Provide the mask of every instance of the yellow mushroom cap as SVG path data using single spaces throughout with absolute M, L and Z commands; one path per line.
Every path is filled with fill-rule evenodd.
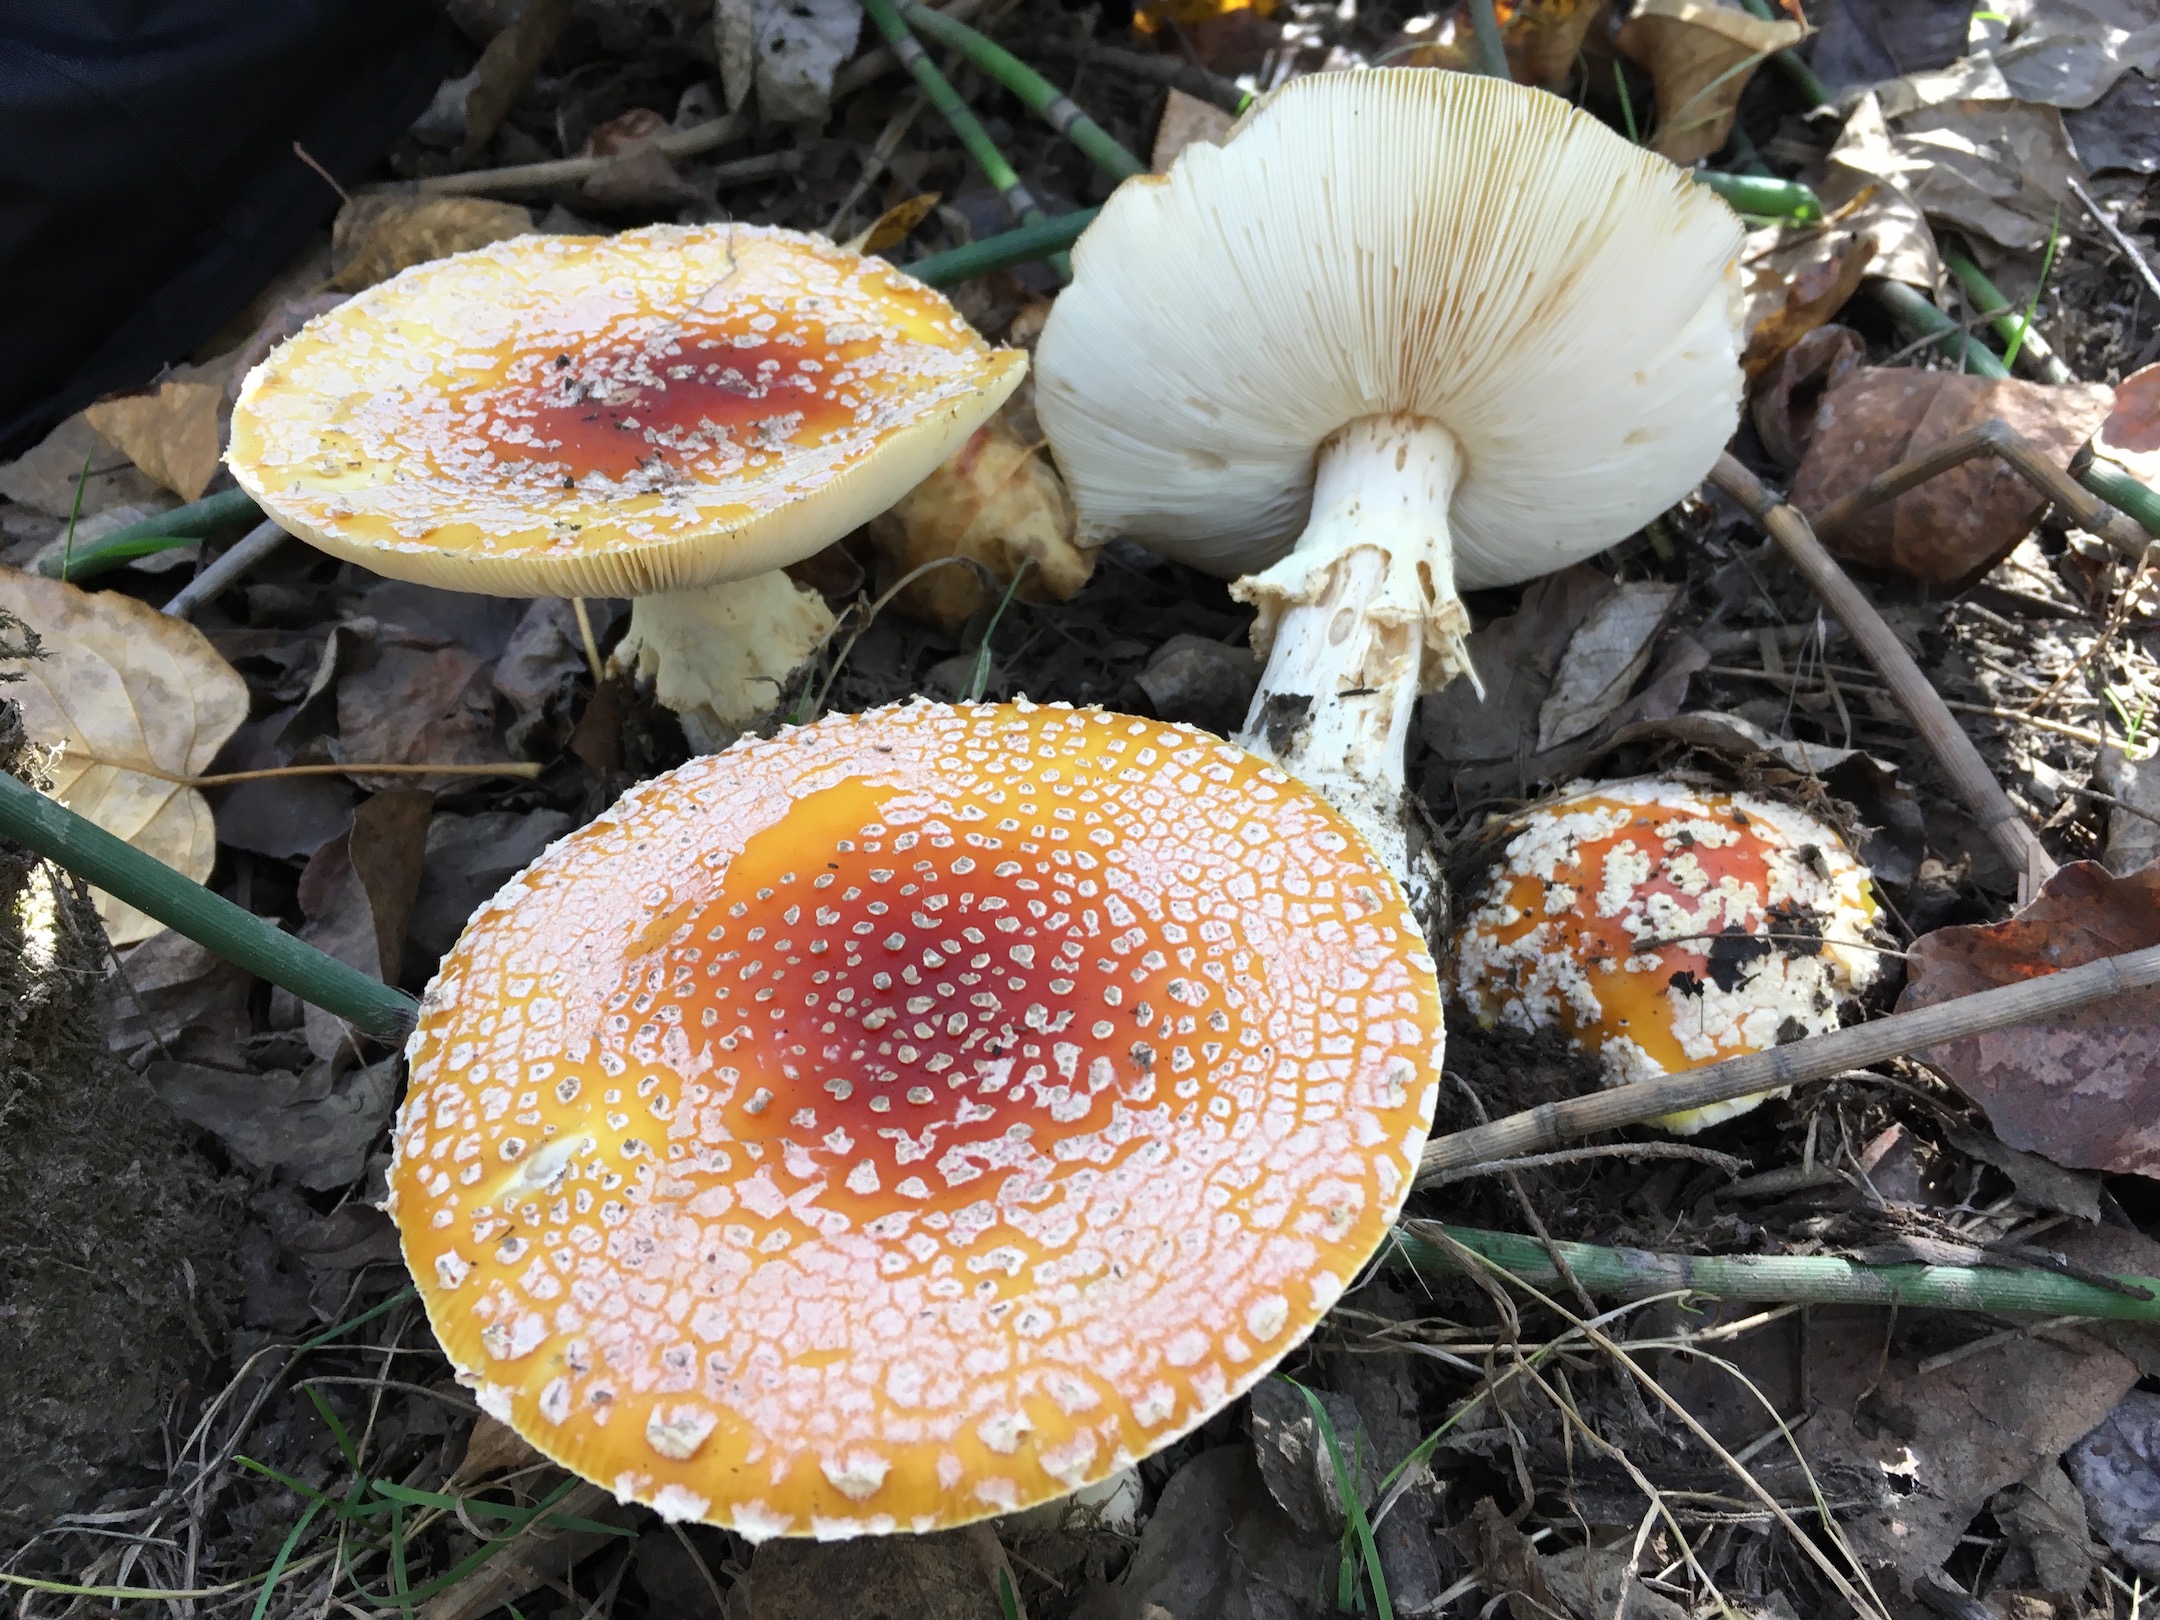
M 1431 1120 L 1443 1033 L 1436 971 L 1396 883 L 1333 808 L 1259 759 L 1188 727 L 1060 706 L 912 704 L 748 740 L 649 782 L 554 848 L 475 917 L 426 996 L 396 1138 L 390 1205 L 437 1337 L 483 1405 L 550 1456 L 628 1499 L 749 1534 L 841 1536 L 957 1525 L 1068 1494 L 1177 1439 L 1253 1384 L 1306 1335 L 1384 1239 L 1407 1194 Z
M 1877 910 L 1868 873 L 1832 827 L 1791 807 L 1747 794 L 1708 792 L 1678 780 L 1653 778 L 1579 786 L 1523 815 L 1454 944 L 1455 989 L 1485 1023 L 1532 1031 L 1557 1025 L 1600 1060 L 1612 1084 L 1654 1078 L 1838 1028 L 1840 1007 L 1877 977 L 1881 957 L 1865 941 Z M 1767 1093 L 1666 1117 L 1658 1123 L 1686 1135 L 1760 1105 Z
M 312 321 L 248 375 L 235 409 L 228 462 L 237 481 L 284 527 L 327 551 L 399 579 L 505 595 L 642 595 L 748 576 L 801 559 L 893 504 L 988 420 L 1024 375 L 1025 354 L 989 347 L 942 296 L 884 264 L 799 232 L 726 224 L 637 229 L 609 237 L 525 236 L 411 268 Z

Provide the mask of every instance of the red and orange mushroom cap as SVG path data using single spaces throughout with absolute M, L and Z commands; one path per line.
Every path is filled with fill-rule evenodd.
M 563 1465 L 665 1513 L 765 1535 L 838 1535 L 944 1527 L 1063 1496 L 1176 1439 L 1254 1383 L 1310 1330 L 1379 1245 L 1406 1197 L 1432 1114 L 1442 1034 L 1436 971 L 1395 881 L 1331 807 L 1262 761 L 1192 728 L 1063 706 L 912 704 L 750 740 L 647 783 L 554 848 L 475 917 L 426 998 L 397 1136 L 390 1203 L 437 1337 L 486 1407 Z
M 1877 911 L 1867 873 L 1832 827 L 1796 809 L 1752 795 L 1704 791 L 1684 781 L 1652 778 L 1581 786 L 1523 815 L 1454 945 L 1456 989 L 1484 1022 L 1531 1030 L 1557 1025 L 1599 1058 L 1613 1083 L 1658 1077 L 1839 1027 L 1839 1006 L 1876 978 L 1881 959 L 1865 940 Z M 1660 1124 L 1687 1134 L 1760 1104 L 1759 1095 L 1666 1117 Z
M 945 298 L 884 263 L 778 227 L 655 226 L 606 237 L 527 236 L 413 267 L 312 321 L 248 375 L 236 405 L 228 462 L 238 482 L 285 527 L 323 549 L 383 573 L 438 586 L 513 595 L 645 595 L 747 577 L 797 561 L 892 505 L 990 418 L 1026 373 L 1025 353 L 989 347 Z

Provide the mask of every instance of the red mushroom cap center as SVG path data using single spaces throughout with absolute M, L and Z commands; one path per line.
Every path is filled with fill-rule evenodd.
M 1063 1155 L 1111 1163 L 1149 1134 L 1119 1119 L 1136 1107 L 1167 1117 L 1178 1079 L 1247 1044 L 1235 992 L 1169 960 L 1162 940 L 1110 893 L 1100 856 L 1084 847 L 1047 849 L 1013 816 L 894 825 L 880 819 L 885 794 L 858 780 L 822 790 L 798 804 L 786 823 L 751 837 L 714 898 L 654 926 L 672 936 L 663 958 L 637 978 L 683 985 L 672 1005 L 756 1081 L 734 1089 L 723 1118 L 733 1140 L 772 1143 L 788 1156 L 791 1174 L 830 1177 L 819 1203 L 861 1222 L 920 1206 L 932 1187 L 958 1187 L 991 1171 L 1026 1166 L 1054 1140 Z
M 870 412 L 848 367 L 883 347 L 875 335 L 832 343 L 822 325 L 748 306 L 659 321 L 646 314 L 561 348 L 545 341 L 525 343 L 503 359 L 489 382 L 465 402 L 462 433 L 479 437 L 499 460 L 535 463 L 573 482 L 595 472 L 617 482 L 660 463 L 688 475 L 708 466 L 727 472 L 747 454 L 794 444 L 813 446 Z

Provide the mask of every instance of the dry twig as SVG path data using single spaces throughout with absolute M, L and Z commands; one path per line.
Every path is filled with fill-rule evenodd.
M 1908 714 L 1964 803 L 2030 889 L 2035 889 L 2057 866 L 1934 688 L 1895 633 L 1821 543 L 1800 510 L 1772 496 L 1752 473 L 1728 453 L 1721 456 L 1709 480 L 1741 505 L 1772 537 L 1819 595 Z
M 1909 1011 L 1656 1080 L 1643 1081 L 1553 1103 L 1434 1139 L 1424 1148 L 1417 1184 L 1428 1185 L 1466 1167 L 1551 1150 L 1577 1138 L 1736 1098 L 1789 1087 L 1959 1039 L 2032 1022 L 2112 997 L 2160 986 L 2160 945 L 2101 959 L 2046 976 Z

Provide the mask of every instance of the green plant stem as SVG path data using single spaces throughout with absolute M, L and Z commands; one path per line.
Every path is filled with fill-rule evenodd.
M 1698 169 L 1690 177 L 1723 197 L 1739 213 L 1768 218 L 1784 218 L 1803 222 L 1822 219 L 1824 212 L 1820 200 L 1810 188 L 1798 182 L 1755 175 L 1734 174 Z
M 2050 1271 L 1927 1265 L 1872 1266 L 1830 1256 L 1690 1256 L 1562 1242 L 1555 1245 L 1571 1272 L 1591 1292 L 1628 1299 L 1681 1291 L 1748 1303 L 1890 1305 L 1920 1308 L 2160 1321 L 2160 1279 L 2126 1276 L 2124 1293 Z M 1437 1228 L 1456 1243 L 1529 1283 L 1553 1282 L 1560 1274 L 1543 1242 L 1521 1235 L 1444 1225 Z M 1396 1229 L 1396 1262 L 1421 1271 L 1453 1272 L 1444 1249 L 1417 1236 L 1423 1222 L 1407 1222 Z
M 376 981 L 227 900 L 111 834 L 5 772 L 0 772 L 0 833 L 260 977 L 386 1041 L 400 1041 L 414 1026 L 418 1004 L 404 992 Z
M 2075 476 L 2086 489 L 2128 515 L 2156 537 L 2160 537 L 2160 494 L 2141 480 L 2119 468 L 2096 461 Z
M 1998 380 L 2011 375 L 2002 362 L 1978 337 L 1965 331 L 1921 292 L 1905 283 L 1878 278 L 1869 284 L 1876 301 L 1901 325 L 1918 337 L 1932 337 L 1945 354 L 1960 360 L 1966 373 Z
M 257 521 L 260 514 L 254 499 L 243 490 L 234 488 L 113 531 L 72 552 L 70 557 L 55 556 L 41 560 L 37 569 L 48 577 L 78 580 L 118 567 L 140 556 L 194 542 L 240 523 Z
M 957 50 L 1014 95 L 1105 172 L 1118 179 L 1145 172 L 1147 166 L 1036 70 L 968 25 L 916 0 L 898 0 L 900 14 L 910 28 Z
M 2066 384 L 2076 380 L 2039 332 L 2028 325 L 2025 318 L 1972 260 L 1953 249 L 1943 251 L 1943 261 L 1977 310 L 1995 317 L 1991 322 L 1998 336 L 2008 343 L 2022 341 L 2022 349 L 2047 383 Z
M 1072 246 L 1100 210 L 1087 209 L 1023 227 L 924 258 L 902 267 L 905 273 L 929 286 L 943 288 L 1003 268 L 1044 258 L 1054 252 Z
M 1476 70 L 1481 74 L 1506 80 L 1511 78 L 1505 50 L 1504 39 L 1498 20 L 1494 0 L 1470 0 L 1469 10 L 1473 34 Z
M 1829 105 L 1833 99 L 1832 92 L 1821 78 L 1791 50 L 1787 49 L 1775 53 L 1773 60 L 1778 67 L 1800 91 L 1812 106 Z M 1767 0 L 1742 0 L 1743 8 L 1760 20 L 1776 20 L 1778 15 Z
M 1047 224 L 1047 216 L 982 125 L 979 119 L 914 37 L 891 0 L 862 0 L 865 12 L 884 35 L 896 58 L 905 66 L 932 105 L 939 111 L 993 188 L 998 191 L 1011 214 L 1025 225 Z M 1051 257 L 1060 275 L 1069 278 L 1069 266 L 1059 254 Z

